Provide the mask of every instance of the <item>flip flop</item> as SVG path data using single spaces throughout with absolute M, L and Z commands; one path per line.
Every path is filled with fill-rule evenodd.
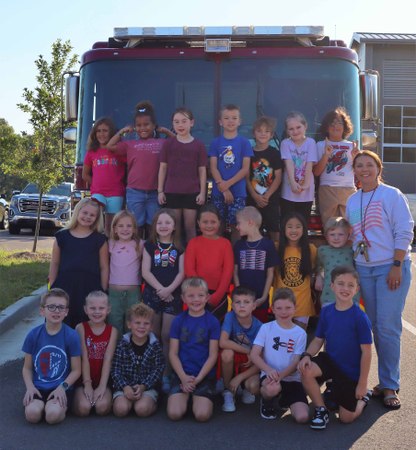
M 397 410 L 401 407 L 401 403 L 399 397 L 396 395 L 398 394 L 393 394 L 385 396 L 384 396 L 383 400 L 383 404 L 385 408 L 392 410 Z

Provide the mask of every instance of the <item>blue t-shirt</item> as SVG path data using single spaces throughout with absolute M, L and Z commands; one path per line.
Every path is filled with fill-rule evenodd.
M 208 358 L 209 354 L 209 346 L 211 340 L 219 340 L 220 334 L 220 323 L 212 314 L 206 311 L 201 317 L 194 317 L 189 315 L 188 311 L 185 311 L 173 320 L 170 332 L 170 338 L 179 339 L 179 351 L 178 355 L 184 371 L 188 375 L 197 376 Z M 215 375 L 215 366 L 207 375 L 211 377 Z
M 325 349 L 331 358 L 342 371 L 354 381 L 358 381 L 360 375 L 361 349 L 360 344 L 372 344 L 371 324 L 366 314 L 354 303 L 349 309 L 342 311 L 337 310 L 334 304 L 330 304 L 321 310 L 320 316 L 315 335 L 319 338 L 325 339 Z
M 255 293 L 257 298 L 262 297 L 264 288 L 266 281 L 268 268 L 278 266 L 280 262 L 276 248 L 271 240 L 263 237 L 259 241 L 253 242 L 248 242 L 245 240 L 238 240 L 234 246 L 234 256 L 236 264 L 238 267 L 238 276 L 240 285 L 252 289 Z M 264 309 L 268 308 L 269 304 L 266 300 L 259 309 Z
M 242 346 L 247 349 L 251 349 L 252 345 L 257 334 L 262 324 L 258 319 L 253 316 L 251 325 L 249 328 L 245 328 L 240 324 L 236 315 L 234 311 L 229 311 L 225 316 L 224 321 L 222 327 L 222 331 L 226 331 L 229 336 L 229 339 L 237 344 Z
M 209 157 L 217 157 L 217 167 L 223 180 L 227 180 L 231 178 L 241 170 L 243 163 L 243 158 L 248 157 L 249 158 L 253 156 L 253 151 L 251 146 L 249 140 L 242 136 L 238 135 L 232 139 L 228 139 L 221 135 L 213 140 L 210 145 L 209 153 Z M 245 177 L 229 188 L 234 197 L 247 197 Z M 222 195 L 214 182 L 212 196 L 220 196 Z
M 59 386 L 66 378 L 71 370 L 71 357 L 81 356 L 81 347 L 79 335 L 75 330 L 64 324 L 59 332 L 54 335 L 50 335 L 47 331 L 44 323 L 30 331 L 26 337 L 22 347 L 22 352 L 32 355 L 33 365 L 33 382 L 36 388 L 43 390 L 52 390 Z

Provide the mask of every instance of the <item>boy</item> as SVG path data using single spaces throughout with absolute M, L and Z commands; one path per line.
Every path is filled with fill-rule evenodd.
M 367 392 L 367 383 L 371 360 L 371 349 L 372 339 L 370 322 L 365 313 L 352 300 L 358 289 L 358 274 L 351 266 L 338 266 L 331 273 L 331 287 L 334 292 L 336 301 L 322 309 L 316 332 L 316 336 L 308 347 L 307 352 L 303 353 L 299 365 L 303 385 L 306 391 L 315 407 L 315 413 L 309 426 L 314 429 L 325 429 L 329 419 L 328 411 L 325 407 L 319 384 L 328 379 L 332 379 L 332 398 L 339 406 L 339 418 L 341 422 L 348 423 L 353 421 L 361 414 L 369 399 Z M 321 352 L 315 356 L 321 348 L 325 343 L 325 352 Z
M 158 392 L 157 388 L 160 384 L 165 366 L 165 362 L 161 347 L 155 336 L 151 331 L 152 327 L 153 310 L 145 304 L 140 303 L 131 307 L 127 313 L 127 326 L 130 332 L 125 334 L 118 344 L 114 355 L 111 372 L 114 392 L 113 397 L 113 413 L 119 417 L 125 417 L 132 408 L 138 417 L 147 417 L 154 413 L 157 407 Z
M 222 408 L 223 412 L 233 412 L 236 410 L 234 397 L 241 384 L 244 383 L 244 387 L 242 395 L 242 402 L 246 404 L 250 404 L 254 403 L 255 399 L 253 392 L 258 392 L 258 368 L 252 364 L 249 358 L 249 354 L 251 350 L 252 344 L 262 324 L 259 320 L 252 316 L 252 313 L 255 308 L 255 294 L 252 290 L 238 285 L 234 290 L 232 294 L 232 310 L 226 314 L 222 327 L 219 344 L 221 349 L 221 365 L 222 373 L 225 389 L 223 393 L 224 401 Z
M 262 222 L 262 217 L 259 211 L 253 206 L 249 206 L 237 212 L 237 228 L 242 238 L 246 236 L 246 240 L 241 239 L 236 242 L 234 246 L 234 257 L 235 261 L 234 276 L 234 280 L 235 286 L 243 285 L 253 290 L 256 296 L 254 316 L 264 323 L 268 321 L 269 293 L 273 280 L 274 272 L 274 268 L 279 265 L 279 257 L 273 242 L 269 239 L 262 236 L 259 229 Z
M 170 337 L 169 359 L 173 370 L 172 385 L 167 405 L 167 414 L 171 420 L 180 420 L 186 412 L 189 398 L 192 394 L 192 410 L 197 421 L 204 422 L 210 419 L 213 411 L 213 400 L 215 393 L 215 366 L 218 354 L 218 342 L 220 335 L 220 325 L 218 321 L 212 314 L 204 309 L 209 298 L 208 287 L 205 281 L 201 278 L 193 277 L 185 280 L 182 284 L 182 298 L 188 309 L 174 319 L 171 326 Z
M 279 196 L 278 189 L 281 183 L 282 175 L 282 162 L 279 150 L 269 145 L 274 133 L 276 122 L 273 118 L 262 116 L 255 121 L 253 125 L 253 132 L 255 140 L 254 155 L 251 159 L 249 175 L 246 178 L 247 189 L 248 193 L 247 204 L 257 207 L 262 215 L 262 225 L 269 235 L 272 241 L 279 241 Z
M 46 319 L 43 324 L 31 330 L 25 339 L 22 349 L 25 354 L 22 374 L 26 388 L 26 392 L 23 401 L 26 419 L 33 424 L 40 421 L 44 412 L 46 423 L 55 424 L 64 421 L 73 391 L 73 385 L 81 374 L 81 346 L 77 332 L 63 323 L 64 318 L 68 315 L 69 297 L 63 289 L 53 288 L 41 297 L 40 314 Z
M 280 406 L 289 407 L 296 422 L 305 423 L 308 419 L 308 405 L 306 395 L 300 381 L 300 375 L 297 371 L 297 367 L 300 357 L 306 346 L 306 332 L 299 326 L 294 324 L 292 320 L 295 313 L 295 299 L 293 291 L 287 288 L 282 288 L 277 290 L 273 298 L 272 310 L 276 320 L 262 325 L 254 343 L 250 356 L 253 363 L 261 370 L 260 387 L 261 398 L 260 413 L 264 419 L 274 419 L 278 416 L 272 400 L 280 394 Z
M 247 194 L 245 178 L 249 172 L 250 162 L 250 157 L 254 155 L 249 140 L 237 134 L 238 128 L 241 123 L 240 112 L 239 108 L 234 105 L 227 105 L 221 109 L 219 123 L 223 129 L 223 135 L 216 138 L 211 143 L 209 152 L 211 173 L 215 182 L 213 186 L 212 195 L 212 201 L 218 209 L 222 218 L 226 224 L 231 225 L 231 238 L 234 243 L 238 236 L 235 229 L 236 219 L 235 215 L 238 210 L 244 208 Z

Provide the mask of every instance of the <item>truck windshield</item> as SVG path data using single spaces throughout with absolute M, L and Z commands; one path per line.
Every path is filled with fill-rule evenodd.
M 80 120 L 78 129 L 77 162 L 83 162 L 88 134 L 95 120 L 103 116 L 111 116 L 119 129 L 133 122 L 135 104 L 139 101 L 147 99 L 154 104 L 159 124 L 171 128 L 171 116 L 176 107 L 185 105 L 193 111 L 195 118 L 193 134 L 207 145 L 219 131 L 216 108 L 220 105 L 231 103 L 240 105 L 243 122 L 240 132 L 250 138 L 252 124 L 258 115 L 267 114 L 278 119 L 277 136 L 281 139 L 284 129 L 284 119 L 288 112 L 297 110 L 305 114 L 309 124 L 308 134 L 315 138 L 320 121 L 327 111 L 339 105 L 347 107 L 358 132 L 359 126 L 359 89 L 357 67 L 349 61 L 340 59 L 312 58 L 297 59 L 293 58 L 235 59 L 225 59 L 219 63 L 204 59 L 184 60 L 171 59 L 157 60 L 142 59 L 93 61 L 81 68 L 81 81 Z M 357 134 L 350 138 L 359 138 Z
M 71 194 L 71 185 L 69 184 L 61 184 L 51 188 L 46 194 L 47 195 L 52 195 L 65 196 L 69 197 Z M 39 189 L 37 185 L 32 183 L 30 183 L 23 189 L 22 193 L 31 194 L 39 194 Z

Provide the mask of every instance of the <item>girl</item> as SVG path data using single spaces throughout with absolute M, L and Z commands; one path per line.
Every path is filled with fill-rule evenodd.
M 180 286 L 184 278 L 184 256 L 180 241 L 179 231 L 176 225 L 176 216 L 173 210 L 163 208 L 156 212 L 151 228 L 150 235 L 144 246 L 142 270 L 142 274 L 145 281 L 145 287 L 143 293 L 143 301 L 154 310 L 153 330 L 157 337 L 161 338 L 162 346 L 166 361 L 169 361 L 169 351 L 170 327 L 175 316 L 182 312 L 182 304 Z M 162 389 L 166 394 L 170 389 L 169 378 L 170 368 L 167 363 L 164 373 Z
M 216 207 L 211 204 L 207 204 L 198 211 L 198 217 L 197 221 L 202 235 L 194 238 L 188 244 L 185 256 L 185 273 L 186 277 L 199 277 L 204 279 L 208 285 L 210 297 L 207 304 L 207 309 L 211 312 L 221 321 L 222 321 L 227 311 L 228 305 L 227 292 L 228 292 L 234 269 L 234 258 L 231 243 L 225 238 L 219 236 L 219 231 L 221 223 L 220 215 Z
M 286 132 L 289 137 L 283 140 L 280 147 L 282 160 L 284 160 L 285 168 L 283 175 L 281 198 L 281 217 L 293 211 L 302 214 L 307 223 L 309 219 L 315 191 L 314 178 L 312 174 L 312 166 L 318 160 L 317 155 L 316 143 L 312 138 L 306 137 L 307 123 L 304 115 L 298 112 L 290 112 L 286 118 Z
M 127 209 L 134 214 L 140 231 L 140 238 L 144 233 L 144 228 L 152 223 L 153 216 L 159 208 L 157 194 L 159 162 L 159 155 L 163 142 L 159 137 L 159 132 L 171 136 L 175 135 L 162 126 L 158 128 L 154 109 L 151 103 L 146 100 L 137 104 L 134 120 L 134 128 L 130 125 L 125 126 L 109 140 L 107 147 L 118 154 L 127 156 L 127 167 L 128 171 L 126 197 Z M 130 133 L 135 129 L 139 139 L 131 139 L 120 142 L 122 136 L 126 133 Z
M 89 135 L 87 143 L 87 153 L 84 160 L 82 176 L 84 181 L 90 186 L 91 196 L 97 200 L 105 209 L 105 232 L 108 237 L 111 229 L 111 223 L 115 213 L 121 210 L 123 204 L 125 192 L 124 178 L 125 176 L 125 158 L 111 153 L 106 147 L 110 139 L 115 133 L 115 127 L 113 121 L 109 118 L 102 118 L 96 121 Z
M 122 209 L 114 218 L 111 231 L 111 236 L 109 242 L 110 264 L 109 289 L 109 296 L 111 309 L 108 320 L 117 330 L 119 334 L 119 339 L 127 331 L 126 324 L 126 313 L 129 308 L 141 300 L 140 286 L 141 282 L 140 275 L 140 264 L 143 251 L 143 247 L 144 241 L 139 239 L 137 224 L 134 215 L 127 211 Z
M 330 217 L 345 216 L 346 203 L 349 196 L 355 192 L 354 176 L 352 162 L 354 157 L 358 152 L 357 143 L 346 140 L 353 133 L 353 126 L 350 117 L 344 108 L 338 107 L 327 113 L 323 119 L 319 131 L 324 138 L 324 140 L 317 142 L 318 162 L 313 169 L 313 174 L 320 177 L 318 194 L 319 198 L 319 207 L 321 216 L 321 220 L 324 225 Z
M 378 357 L 378 371 L 379 383 L 373 391 L 373 395 L 382 397 L 385 408 L 392 409 L 399 409 L 401 404 L 398 394 L 400 387 L 400 354 L 402 327 L 402 314 L 411 283 L 411 254 L 414 224 L 406 197 L 397 189 L 382 182 L 383 167 L 380 157 L 375 153 L 365 150 L 355 156 L 353 163 L 354 173 L 362 188 L 348 199 L 346 213 L 352 227 L 353 246 L 356 269 L 360 278 L 360 287 L 367 314 L 373 326 L 374 341 Z
M 281 238 L 278 247 L 278 254 L 282 263 L 280 268 L 276 268 L 274 286 L 275 289 L 284 287 L 292 289 L 296 298 L 296 308 L 294 322 L 306 329 L 310 317 L 315 315 L 311 289 L 311 278 L 315 264 L 316 258 L 316 247 L 308 242 L 307 225 L 304 216 L 295 212 L 291 212 L 283 218 L 280 236 Z
M 102 232 L 103 222 L 100 205 L 94 199 L 84 198 L 76 206 L 68 226 L 57 233 L 53 246 L 48 280 L 52 289 L 58 287 L 64 290 L 69 294 L 70 300 L 69 312 L 65 319 L 65 323 L 74 328 L 78 323 L 87 320 L 83 307 L 86 296 L 91 292 L 97 290 L 108 290 L 108 247 L 105 236 Z
M 207 174 L 206 170 L 207 162 L 207 154 L 204 144 L 191 136 L 191 129 L 194 124 L 194 118 L 192 112 L 188 109 L 183 107 L 177 109 L 173 115 L 173 126 L 177 136 L 167 140 L 163 145 L 160 157 L 160 165 L 158 177 L 158 200 L 160 205 L 164 205 L 175 210 L 177 218 L 177 227 L 181 230 L 181 222 L 183 214 L 185 233 L 187 242 L 196 235 L 195 223 L 197 212 L 197 207 L 205 203 Z
M 351 227 L 347 220 L 342 217 L 331 217 L 326 222 L 324 228 L 324 234 L 328 245 L 319 245 L 317 252 L 317 275 L 315 283 L 315 289 L 322 292 L 320 300 L 323 307 L 335 302 L 335 295 L 331 287 L 331 273 L 334 268 L 338 266 L 354 266 L 353 253 L 349 239 L 351 232 Z M 354 296 L 354 300 L 358 305 L 359 299 L 359 292 Z
M 108 384 L 112 360 L 115 349 L 117 338 L 117 330 L 105 322 L 110 310 L 109 300 L 106 294 L 101 291 L 93 291 L 86 297 L 85 302 L 84 310 L 89 319 L 88 321 L 77 324 L 76 329 L 80 338 L 82 350 L 82 381 L 83 387 L 78 387 L 75 392 L 73 408 L 76 415 L 81 416 L 88 416 L 93 406 L 98 415 L 106 415 L 111 411 L 112 401 L 112 395 Z

